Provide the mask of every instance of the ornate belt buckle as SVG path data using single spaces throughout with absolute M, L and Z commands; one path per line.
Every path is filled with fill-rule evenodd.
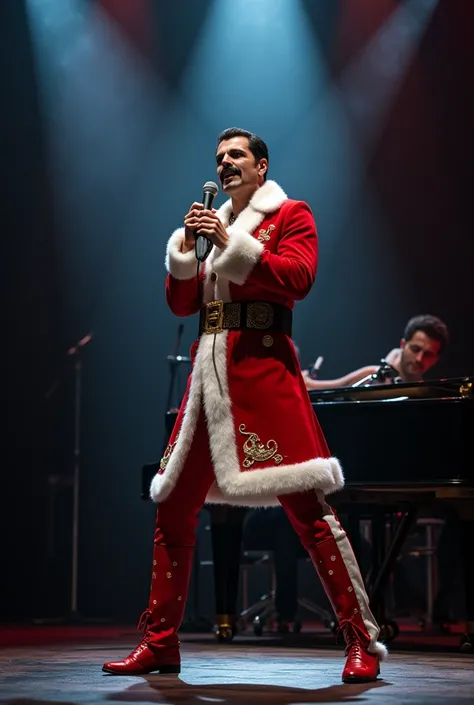
M 206 304 L 206 309 L 204 327 L 204 332 L 207 334 L 213 334 L 223 332 L 223 321 L 224 313 L 223 302 L 221 299 L 216 301 L 212 301 Z

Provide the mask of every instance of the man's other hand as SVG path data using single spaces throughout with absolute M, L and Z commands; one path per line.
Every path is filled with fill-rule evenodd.
M 216 214 L 214 210 L 203 210 L 199 212 L 198 222 L 198 229 L 199 233 L 205 236 L 217 247 L 221 249 L 225 248 L 228 242 L 229 237 L 224 226 Z

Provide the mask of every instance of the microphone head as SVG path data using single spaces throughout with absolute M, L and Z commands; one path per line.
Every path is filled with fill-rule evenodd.
M 212 181 L 208 181 L 204 184 L 203 188 L 203 192 L 206 193 L 210 193 L 214 196 L 218 193 L 219 189 L 217 184 Z

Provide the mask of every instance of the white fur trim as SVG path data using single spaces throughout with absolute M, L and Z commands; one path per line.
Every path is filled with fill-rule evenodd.
M 230 302 L 231 298 L 229 286 L 229 280 L 224 277 L 218 277 L 216 282 L 212 282 L 210 277 L 213 270 L 215 257 L 218 256 L 220 251 L 214 246 L 209 256 L 204 264 L 205 268 L 204 272 L 205 274 L 203 290 L 203 303 L 207 303 L 211 301 L 220 300 L 226 302 Z
M 198 350 L 192 376 L 188 399 L 186 405 L 178 439 L 169 459 L 166 470 L 162 475 L 156 474 L 151 483 L 150 490 L 150 497 L 154 502 L 162 501 L 168 497 L 175 485 L 185 461 L 189 452 L 201 409 L 202 398 L 201 395 L 201 381 L 199 359 L 199 348 Z
M 210 489 L 206 498 L 206 504 L 227 504 L 233 506 L 260 507 L 281 506 L 279 501 L 276 495 L 267 496 L 245 497 L 235 497 L 229 498 L 228 496 L 224 495 L 217 482 L 214 482 Z
M 279 209 L 288 197 L 275 181 L 268 181 L 256 191 L 248 205 L 239 215 L 233 225 L 229 227 L 229 220 L 232 209 L 232 203 L 230 199 L 222 205 L 216 214 L 227 229 L 230 238 L 228 246 L 222 250 L 214 247 L 206 263 L 206 278 L 204 288 L 204 302 L 220 299 L 227 302 L 231 300 L 228 282 L 231 281 L 236 284 L 242 285 L 260 257 L 264 247 L 252 234 L 263 221 L 266 215 Z M 214 285 L 210 281 L 210 275 L 213 270 L 219 275 Z
M 173 232 L 167 244 L 165 264 L 167 270 L 175 279 L 186 280 L 194 278 L 197 273 L 197 262 L 194 249 L 185 253 L 181 252 L 181 246 L 184 236 L 184 228 L 182 227 Z
M 204 405 L 209 435 L 211 454 L 217 482 L 222 495 L 230 502 L 238 501 L 239 504 L 266 505 L 279 495 L 319 489 L 327 493 L 341 488 L 342 470 L 336 458 L 313 458 L 301 463 L 244 471 L 240 469 L 232 410 L 227 378 L 227 334 L 218 334 L 214 340 L 212 336 L 202 336 L 199 346 Z
M 283 203 L 288 197 L 281 187 L 274 181 L 268 180 L 255 192 L 249 204 L 254 209 L 266 214 L 271 213 L 280 208 Z
M 346 534 L 333 514 L 329 513 L 323 517 L 328 524 L 339 549 L 343 561 L 348 573 L 358 604 L 360 615 L 370 638 L 369 651 L 381 655 L 383 644 L 377 641 L 380 631 L 375 619 L 370 609 L 367 594 L 360 571 L 351 546 Z M 385 655 L 389 652 L 385 648 Z
M 327 460 L 330 464 L 334 482 L 334 486 L 325 491 L 325 494 L 331 494 L 343 488 L 345 483 L 345 480 L 342 467 L 339 460 L 334 457 L 332 457 Z
M 226 365 L 228 332 L 224 331 L 216 336 L 205 335 L 201 337 L 193 370 L 193 376 L 179 437 L 163 475 L 155 475 L 149 492 L 154 502 L 163 501 L 173 489 L 190 448 L 202 401 L 206 417 L 210 443 L 211 456 L 217 483 L 210 491 L 208 501 L 215 503 L 226 503 L 247 506 L 266 506 L 278 504 L 277 496 L 311 490 L 319 490 L 327 494 L 342 488 L 344 483 L 341 465 L 336 458 L 313 458 L 300 463 L 242 471 L 240 467 L 228 386 Z
M 372 652 L 377 654 L 379 657 L 380 661 L 385 661 L 388 657 L 388 650 L 386 646 L 381 642 L 377 641 L 373 647 Z
M 231 472 L 222 462 L 221 468 L 216 467 L 216 476 L 223 496 L 237 500 L 239 504 L 249 505 L 266 506 L 270 503 L 276 503 L 276 496 L 320 489 L 326 494 L 341 488 L 336 487 L 330 461 L 322 458 L 315 458 L 306 462 L 244 471 Z
M 223 224 L 228 228 L 229 223 L 229 219 L 232 211 L 232 202 L 230 198 L 217 210 L 216 214 L 220 219 Z
M 221 252 L 220 256 L 214 259 L 213 268 L 216 273 L 234 283 L 239 285 L 243 285 L 251 271 L 260 258 L 264 248 L 263 244 L 247 232 L 233 227 L 229 231 L 230 238 L 227 247 Z
M 239 215 L 235 222 L 238 223 L 239 227 L 251 232 L 255 229 L 250 227 L 245 221 L 246 217 L 250 217 L 251 212 L 260 212 L 262 221 L 265 215 L 272 213 L 279 209 L 284 202 L 288 197 L 281 187 L 274 181 L 268 180 L 253 195 L 248 205 Z M 230 198 L 217 210 L 217 215 L 227 228 L 230 215 L 232 211 L 232 202 Z
M 278 210 L 288 197 L 276 182 L 269 180 L 255 192 L 247 207 L 240 213 L 233 226 L 229 226 L 229 220 L 232 209 L 232 199 L 227 200 L 217 211 L 217 215 L 232 237 L 234 232 L 241 231 L 248 236 L 256 230 L 268 214 Z M 227 302 L 231 301 L 229 286 L 229 279 L 235 283 L 241 283 L 237 280 L 243 276 L 242 284 L 248 275 L 250 268 L 245 276 L 239 271 L 234 279 L 228 278 L 225 271 L 221 270 L 217 282 L 211 283 L 210 278 L 214 265 L 227 253 L 223 261 L 225 269 L 227 259 L 233 252 L 228 253 L 229 247 L 222 251 L 214 246 L 205 264 L 205 277 L 203 293 L 203 303 L 219 299 Z M 167 270 L 178 279 L 192 279 L 196 274 L 196 268 L 194 252 L 184 254 L 180 250 L 181 242 L 184 235 L 184 228 L 180 228 L 174 232 L 168 243 L 166 262 Z M 255 240 L 257 248 L 262 244 Z M 215 272 L 219 272 L 219 264 Z

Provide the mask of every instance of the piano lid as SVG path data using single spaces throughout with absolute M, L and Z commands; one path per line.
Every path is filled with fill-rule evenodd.
M 365 386 L 342 387 L 331 389 L 309 391 L 310 399 L 313 404 L 349 401 L 350 402 L 397 401 L 415 399 L 456 399 L 465 398 L 474 399 L 473 377 L 463 377 L 461 378 L 451 378 L 408 383 L 403 382 L 397 383 L 389 383 L 373 384 Z

